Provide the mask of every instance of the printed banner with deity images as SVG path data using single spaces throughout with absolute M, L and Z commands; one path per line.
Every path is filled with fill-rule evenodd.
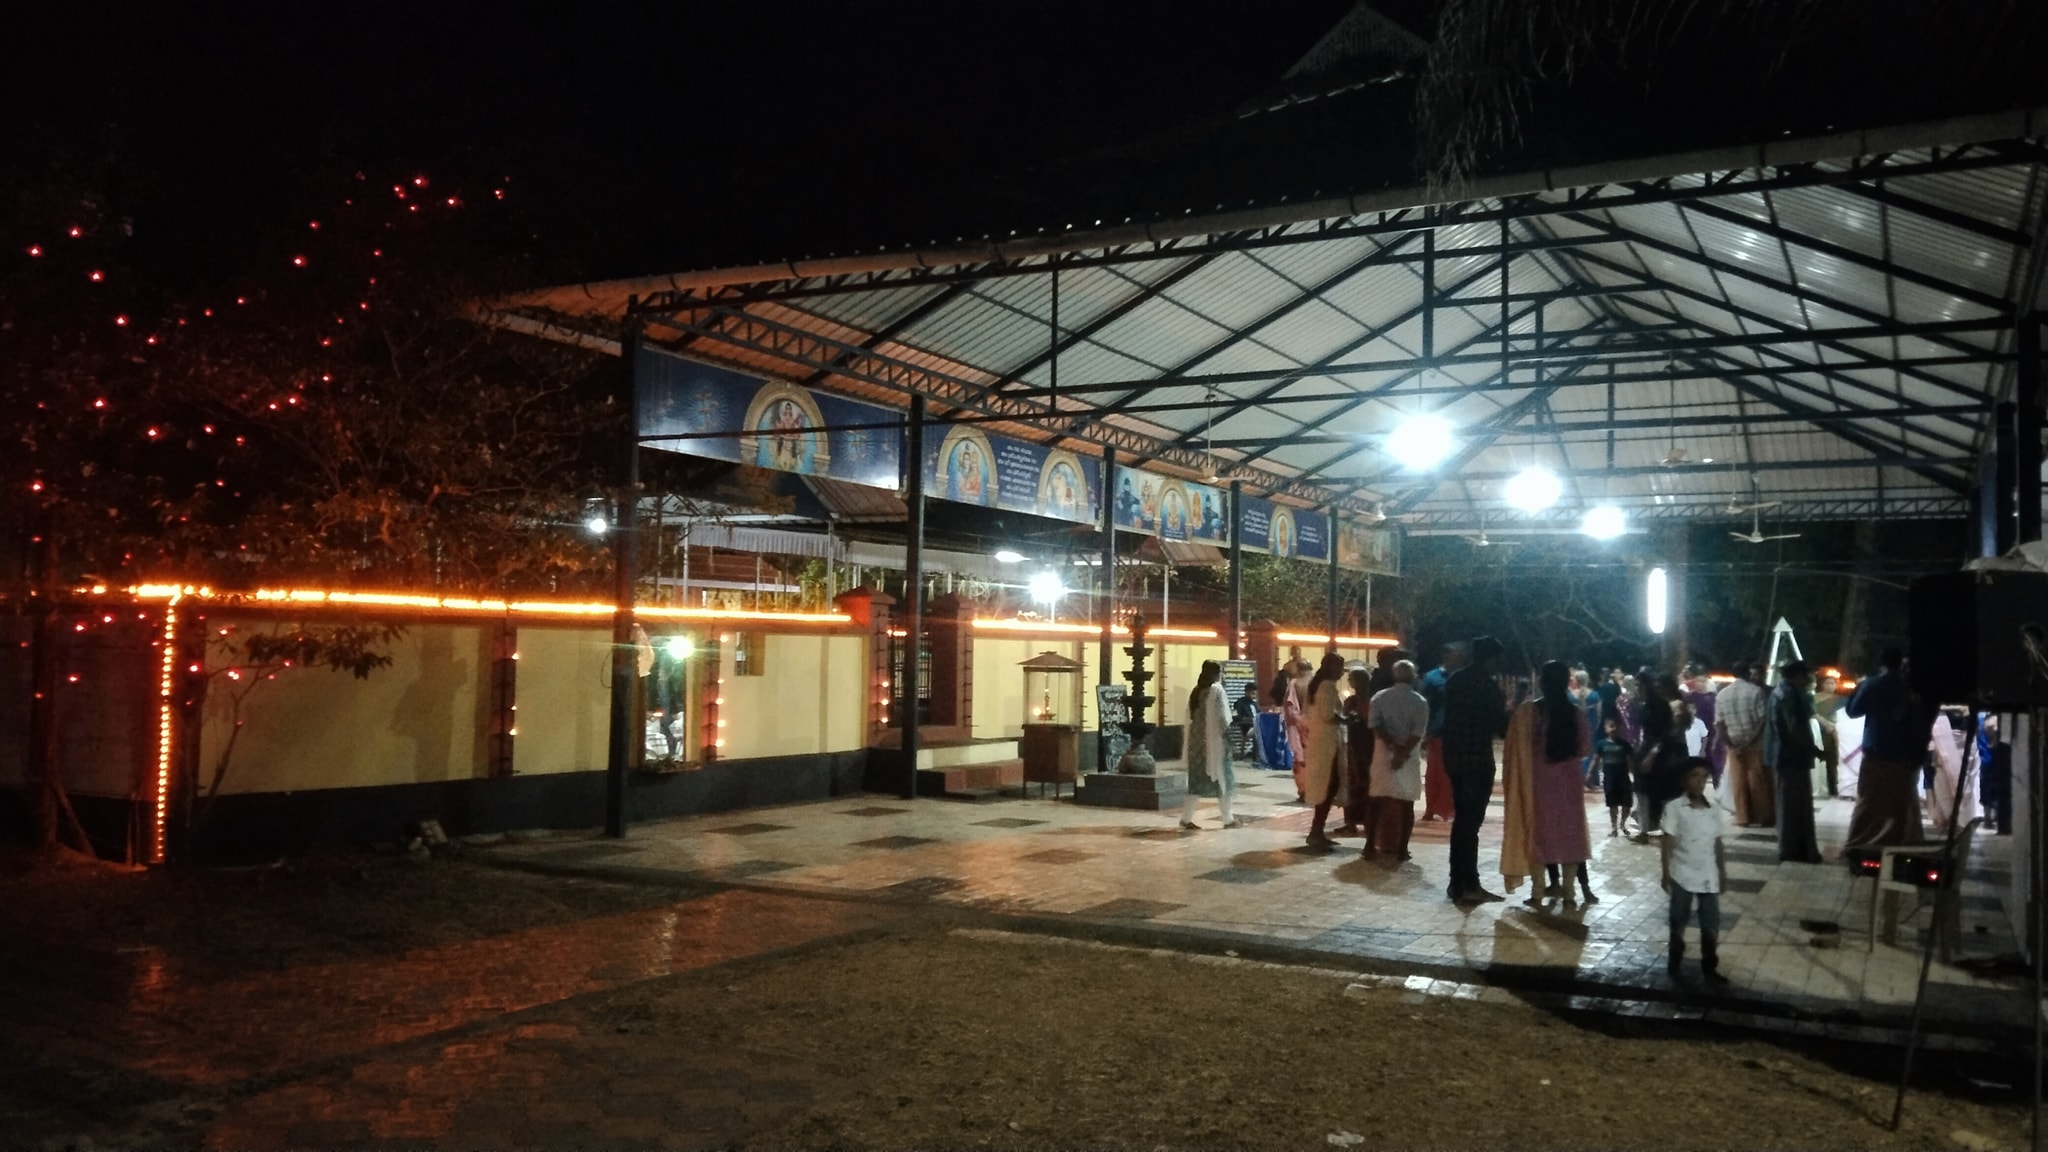
M 1373 528 L 1349 522 L 1340 522 L 1337 537 L 1339 566 L 1358 571 L 1393 576 L 1400 575 L 1401 560 L 1400 533 L 1389 527 Z
M 1221 488 L 1131 469 L 1119 472 L 1113 508 L 1118 528 L 1175 541 L 1202 543 L 1222 548 L 1229 547 L 1229 492 Z M 1282 505 L 1258 497 L 1243 497 L 1240 508 L 1240 546 L 1244 551 L 1311 560 L 1329 559 L 1329 524 L 1325 513 Z
M 903 437 L 901 412 L 693 361 L 643 346 L 636 364 L 639 436 L 654 437 L 710 432 L 738 432 L 734 435 L 682 440 L 651 440 L 646 447 L 885 488 L 899 487 Z
M 990 433 L 974 425 L 954 425 L 938 435 L 938 427 L 928 432 L 924 466 L 927 496 L 959 503 L 1021 512 L 1078 523 L 1096 524 L 1100 513 L 1100 462 L 1067 450 Z

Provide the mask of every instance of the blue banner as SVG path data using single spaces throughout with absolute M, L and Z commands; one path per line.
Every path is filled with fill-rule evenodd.
M 1015 511 L 1079 523 L 1095 524 L 1100 521 L 1100 461 L 1062 449 L 985 432 L 975 425 L 955 425 L 941 437 L 928 437 L 924 467 L 927 496 L 954 502 Z
M 1113 510 L 1117 527 L 1174 541 L 1204 543 L 1226 548 L 1229 542 L 1227 490 L 1132 469 L 1121 471 Z
M 642 346 L 636 366 L 639 436 L 648 437 L 707 432 L 738 432 L 734 435 L 685 440 L 651 441 L 646 447 L 890 489 L 899 487 L 903 434 L 901 412 L 775 381 L 768 381 Z M 850 425 L 886 425 L 827 432 Z
M 1112 510 L 1116 527 L 1173 541 L 1203 543 L 1227 549 L 1229 497 L 1226 489 L 1130 469 L 1119 471 Z M 1320 561 L 1329 559 L 1330 537 L 1328 518 L 1324 513 L 1290 507 L 1247 496 L 1240 503 L 1240 544 L 1243 551 Z

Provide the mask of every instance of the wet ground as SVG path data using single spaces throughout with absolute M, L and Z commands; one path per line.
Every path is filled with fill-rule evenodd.
M 1881 1024 L 1810 1014 L 1766 985 L 1712 997 L 1697 985 L 1637 980 L 1643 847 L 1603 844 L 1594 911 L 1495 905 L 1452 920 L 1422 894 L 1441 846 L 1419 846 L 1411 878 L 1352 857 L 1294 852 L 1300 812 L 1269 802 L 1257 828 L 1183 835 L 1160 815 L 1104 813 L 1046 801 L 972 805 L 867 798 L 637 828 L 625 844 L 575 837 L 526 838 L 426 861 L 366 853 L 238 872 L 7 871 L 1 874 L 0 1125 L 9 1146 L 158 1148 L 1101 1147 L 1806 1148 L 2021 1146 L 2020 1061 L 1954 1016 L 1925 1055 L 1902 1132 L 1885 1129 L 1899 1055 Z M 1794 920 L 1823 879 L 1820 869 L 1738 895 L 1737 928 Z M 2014 995 L 1964 973 L 1947 983 L 1955 1005 Z M 1861 971 L 1896 961 L 1877 943 Z
M 1669 1006 L 1681 990 L 1665 974 L 1668 896 L 1660 888 L 1659 848 L 1611 836 L 1597 796 L 1588 797 L 1596 904 L 1528 903 L 1527 885 L 1502 902 L 1464 910 L 1446 901 L 1448 824 L 1417 822 L 1411 861 L 1364 860 L 1354 838 L 1332 853 L 1304 846 L 1310 814 L 1296 803 L 1288 774 L 1250 771 L 1237 810 L 1251 826 L 1223 831 L 1205 804 L 1199 834 L 1180 831 L 1175 813 L 1129 813 L 1040 798 L 978 804 L 855 797 L 823 803 L 661 822 L 633 829 L 627 840 L 531 843 L 491 849 L 491 860 L 572 875 L 735 881 L 760 890 L 879 897 L 914 894 L 949 905 L 1066 924 L 1141 926 L 1204 947 L 1265 947 L 1296 954 L 1365 960 L 1444 978 L 1508 982 Z M 1872 920 L 1872 885 L 1833 860 L 1852 807 L 1848 800 L 1822 800 L 1816 821 L 1830 864 L 1779 863 L 1770 830 L 1740 830 L 1728 846 L 1730 887 L 1723 900 L 1722 962 L 1735 987 L 1713 1001 L 1725 1015 L 1741 1011 L 1852 1026 L 1896 1027 L 1905 1024 L 1919 983 L 1922 937 L 1933 916 L 1906 897 L 1892 943 Z M 1936 963 L 1929 974 L 1928 1017 L 1936 1031 L 1968 1038 L 2028 1016 L 2023 983 L 1985 972 L 1988 961 L 2017 951 L 2003 902 L 2010 890 L 2009 840 L 1980 835 L 1961 893 L 1963 939 L 1955 964 Z M 1480 842 L 1481 877 L 1497 891 L 1501 802 L 1497 794 Z

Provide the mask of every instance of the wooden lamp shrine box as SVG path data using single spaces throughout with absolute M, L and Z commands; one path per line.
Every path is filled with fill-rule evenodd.
M 1025 710 L 1021 748 L 1024 782 L 1061 784 L 1078 781 L 1081 722 L 1079 691 L 1083 663 L 1049 651 L 1021 663 L 1025 676 L 1024 696 Z

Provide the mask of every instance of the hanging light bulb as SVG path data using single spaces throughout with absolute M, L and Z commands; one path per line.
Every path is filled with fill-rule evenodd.
M 1537 513 L 1554 505 L 1562 494 L 1563 482 L 1554 471 L 1540 466 L 1531 466 L 1512 477 L 1505 486 L 1504 495 L 1510 505 L 1524 512 Z
M 1447 419 L 1434 413 L 1423 413 L 1408 418 L 1388 437 L 1385 447 L 1388 454 L 1405 467 L 1417 471 L 1427 471 L 1448 457 L 1456 448 L 1455 432 Z
M 1614 505 L 1606 504 L 1588 509 L 1581 520 L 1580 533 L 1597 540 L 1613 540 L 1624 534 L 1627 529 L 1627 518 L 1623 510 Z

